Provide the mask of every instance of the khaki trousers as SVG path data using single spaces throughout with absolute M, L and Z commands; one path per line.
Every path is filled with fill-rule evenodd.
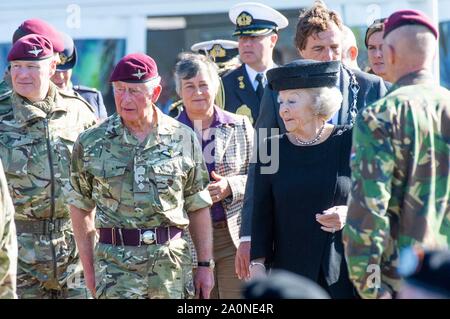
M 226 226 L 221 228 L 213 227 L 213 245 L 215 265 L 214 278 L 215 276 L 215 285 L 211 293 L 211 299 L 241 299 L 242 280 L 239 280 L 235 272 L 235 258 L 237 250 L 233 243 L 227 227 Z

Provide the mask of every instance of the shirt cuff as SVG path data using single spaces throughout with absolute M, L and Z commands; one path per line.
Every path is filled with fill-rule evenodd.
M 213 203 L 208 190 L 206 189 L 192 195 L 185 197 L 185 200 L 184 207 L 187 212 L 193 212 L 198 210 L 204 208 L 212 206 Z
M 246 242 L 250 242 L 251 240 L 251 236 L 243 236 L 241 237 L 240 238 L 240 243 Z
M 93 210 L 96 206 L 95 201 L 91 199 L 82 196 L 74 191 L 72 191 L 68 197 L 67 195 L 67 203 L 68 205 L 72 205 L 78 208 L 89 212 Z

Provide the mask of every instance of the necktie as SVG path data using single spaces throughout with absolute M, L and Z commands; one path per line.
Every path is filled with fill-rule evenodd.
M 263 94 L 264 91 L 263 80 L 264 75 L 262 73 L 258 73 L 255 79 L 258 83 L 256 90 L 257 95 L 260 101 L 261 101 Z

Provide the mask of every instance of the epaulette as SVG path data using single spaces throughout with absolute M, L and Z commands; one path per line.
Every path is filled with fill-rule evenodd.
M 73 88 L 73 90 L 78 91 L 85 91 L 95 93 L 96 93 L 99 91 L 95 88 L 93 88 L 81 85 L 74 85 Z
M 183 102 L 181 99 L 173 103 L 169 106 L 169 112 L 172 111 L 180 106 Z
M 184 106 L 181 99 L 178 101 L 173 103 L 169 108 L 169 110 L 168 115 L 173 118 L 177 119 L 184 109 Z

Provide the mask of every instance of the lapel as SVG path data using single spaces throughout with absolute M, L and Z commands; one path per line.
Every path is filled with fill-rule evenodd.
M 229 124 L 221 125 L 215 129 L 215 152 L 214 156 L 215 162 L 215 168 L 217 171 L 217 165 L 223 162 L 223 158 L 228 147 L 234 136 L 235 132 L 235 125 Z
M 341 65 L 340 70 L 340 89 L 343 97 L 343 101 L 339 112 L 338 124 L 346 124 L 348 120 L 349 104 L 350 106 L 351 101 L 348 101 L 351 97 L 349 93 L 349 86 L 350 82 L 349 75 Z
M 260 103 L 251 83 L 248 75 L 245 68 L 245 64 L 242 64 L 237 73 L 236 83 L 237 89 L 237 94 L 241 100 L 242 104 L 246 104 L 252 111 L 252 114 L 255 119 L 259 113 L 259 105 Z M 238 79 L 242 75 L 245 88 L 240 88 L 239 85 L 240 80 Z

